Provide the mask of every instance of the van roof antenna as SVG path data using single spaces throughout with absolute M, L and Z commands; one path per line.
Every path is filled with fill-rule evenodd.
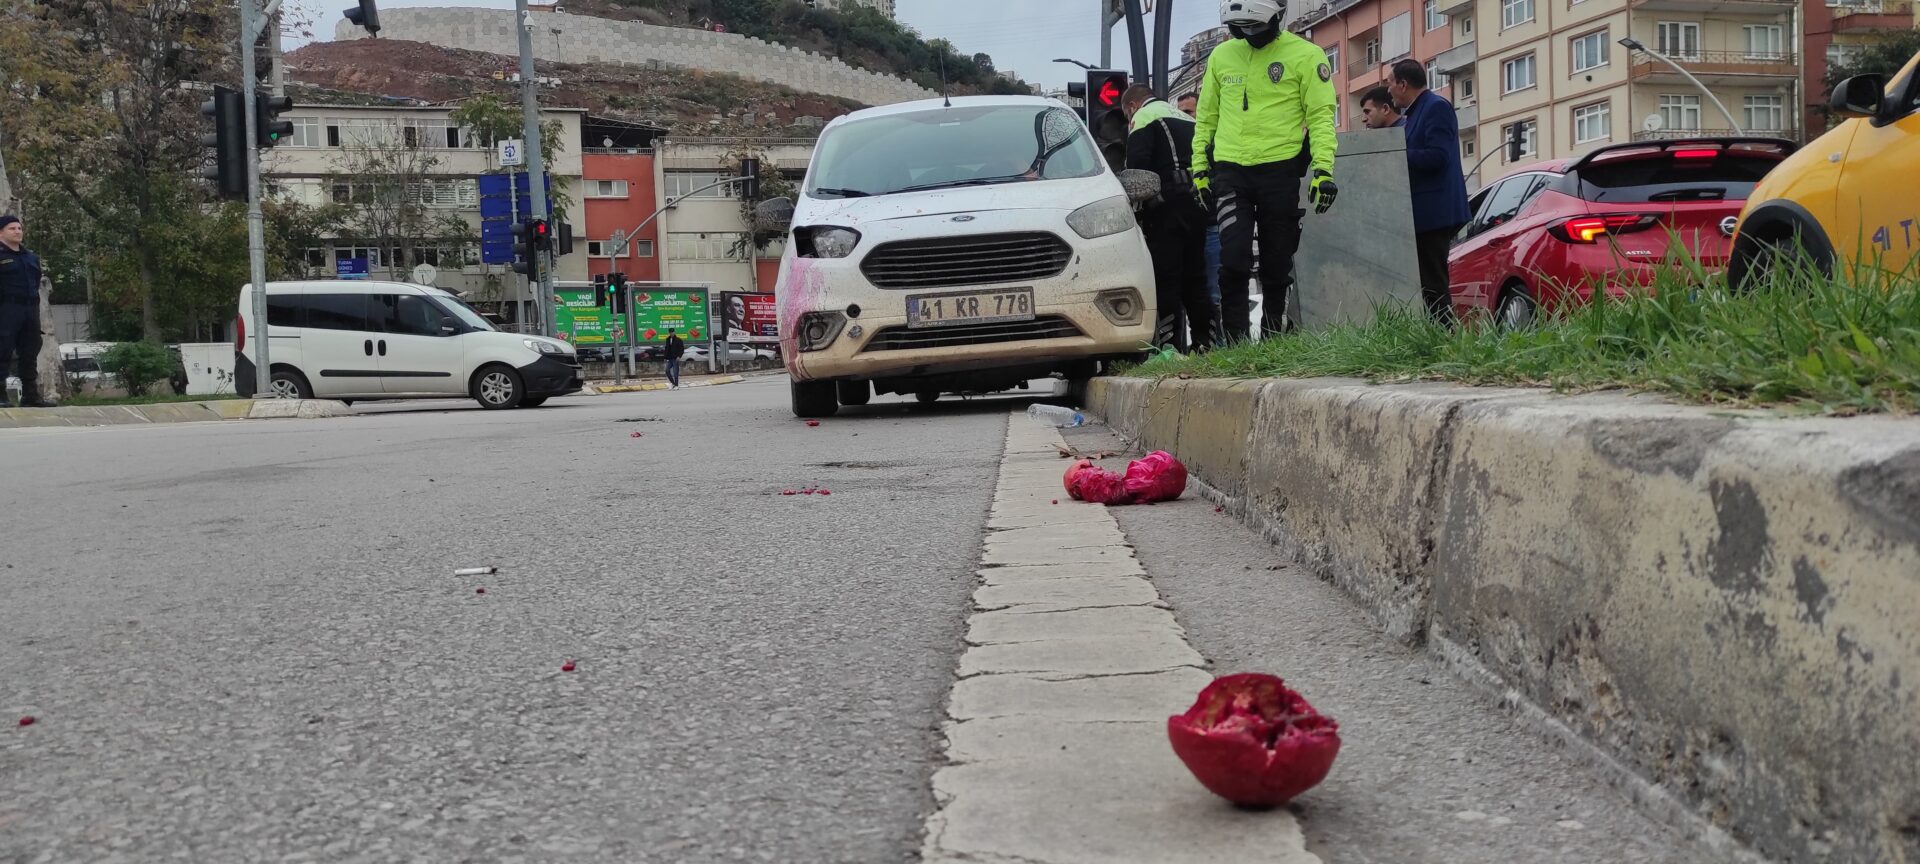
M 943 50 L 940 54 L 941 90 L 944 102 L 943 107 L 952 108 L 946 71 L 945 56 L 946 52 Z

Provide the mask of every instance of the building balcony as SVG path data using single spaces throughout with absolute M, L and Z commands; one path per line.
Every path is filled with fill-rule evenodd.
M 1477 103 L 1460 106 L 1455 106 L 1457 127 L 1462 131 L 1476 128 L 1479 124 L 1479 114 Z
M 1367 62 L 1363 61 L 1350 64 L 1347 69 L 1347 88 L 1349 92 L 1360 92 L 1384 84 L 1385 74 L 1389 64 L 1381 62 Z
M 1858 3 L 1846 2 L 1832 7 L 1833 32 L 1843 34 L 1860 34 L 1883 30 L 1906 30 L 1915 26 L 1914 8 L 1915 4 L 1906 0 L 1872 0 Z
M 1452 75 L 1462 70 L 1470 69 L 1477 61 L 1477 45 L 1475 41 L 1468 41 L 1441 52 L 1434 60 L 1436 70 L 1447 75 Z
M 1798 142 L 1802 139 L 1800 131 L 1795 129 L 1777 130 L 1747 130 L 1741 133 L 1730 129 L 1698 129 L 1694 130 L 1665 129 L 1656 131 L 1638 131 L 1633 134 L 1632 141 L 1664 141 L 1699 138 L 1749 137 L 1780 138 Z
M 1719 13 L 1746 15 L 1790 15 L 1798 5 L 1794 0 L 1629 0 L 1633 10 L 1702 13 L 1708 14 Z
M 1471 13 L 1474 6 L 1474 0 L 1438 0 L 1437 7 L 1438 12 L 1451 18 L 1455 18 Z
M 1668 55 L 1675 63 L 1708 85 L 1729 85 L 1752 84 L 1759 80 L 1798 80 L 1801 73 L 1798 56 L 1790 52 L 1761 56 L 1750 55 L 1743 52 L 1696 52 L 1688 55 Z M 1665 84 L 1686 83 L 1686 79 L 1660 60 L 1639 52 L 1632 52 L 1630 78 L 1637 83 Z

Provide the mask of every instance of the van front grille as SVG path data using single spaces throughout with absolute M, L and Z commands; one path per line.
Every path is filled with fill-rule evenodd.
M 913 329 L 902 326 L 884 328 L 876 333 L 862 348 L 862 352 L 875 352 L 964 346 L 1078 337 L 1084 335 L 1076 326 L 1064 318 L 1056 316 L 1044 316 L 1031 321 L 1005 322 Z
M 1073 258 L 1073 248 L 1056 235 L 1043 232 L 993 234 L 893 242 L 881 245 L 864 259 L 860 269 L 873 285 L 886 289 L 906 289 L 979 285 L 1044 280 L 1061 274 Z

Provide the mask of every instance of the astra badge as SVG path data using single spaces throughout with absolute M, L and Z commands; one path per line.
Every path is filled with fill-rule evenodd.
M 1279 62 L 1275 62 L 1270 64 L 1267 71 L 1270 79 L 1273 83 L 1277 84 L 1284 78 L 1285 70 L 1283 64 Z

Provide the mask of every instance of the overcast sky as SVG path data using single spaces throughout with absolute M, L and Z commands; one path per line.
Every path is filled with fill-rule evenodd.
M 927 38 L 946 38 L 964 53 L 988 53 L 999 69 L 1014 71 L 1030 82 L 1054 89 L 1079 76 L 1077 68 L 1050 62 L 1063 56 L 1097 64 L 1099 60 L 1098 9 L 1105 0 L 897 0 L 897 17 Z M 1177 65 L 1180 46 L 1192 35 L 1217 24 L 1218 4 L 1213 0 L 1153 0 L 1156 7 L 1172 6 L 1176 15 L 1170 52 Z M 288 5 L 305 9 L 314 21 L 314 36 L 320 40 L 331 39 L 341 9 L 351 5 L 351 0 L 289 0 Z M 449 3 L 444 0 L 379 0 L 382 8 L 421 6 L 476 6 L 513 9 L 514 0 L 469 0 Z M 1114 28 L 1114 63 L 1123 69 L 1131 66 L 1125 23 Z M 1149 14 L 1147 28 L 1150 43 L 1153 16 Z M 289 50 L 303 40 L 290 40 Z

